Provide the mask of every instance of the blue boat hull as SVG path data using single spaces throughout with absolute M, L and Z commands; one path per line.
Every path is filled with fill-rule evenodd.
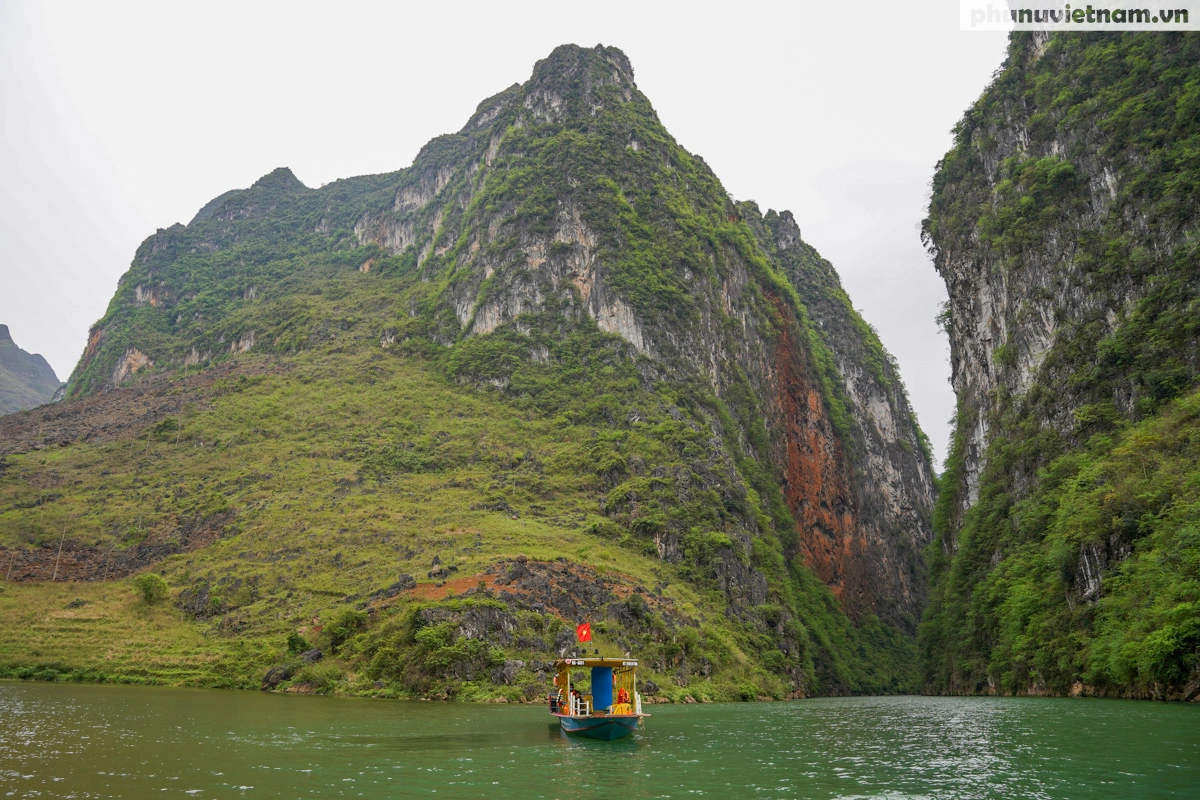
M 567 732 L 590 738 L 607 741 L 623 738 L 632 734 L 637 727 L 640 718 L 636 715 L 623 716 L 583 717 L 560 716 L 561 729 Z

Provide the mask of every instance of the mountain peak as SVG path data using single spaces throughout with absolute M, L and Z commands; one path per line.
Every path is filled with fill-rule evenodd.
M 524 86 L 524 106 L 537 118 L 552 122 L 567 118 L 588 118 L 605 105 L 606 98 L 628 103 L 637 91 L 633 68 L 625 54 L 617 48 L 598 45 L 592 49 L 573 45 L 561 45 L 535 64 L 530 80 Z
M 565 44 L 557 47 L 545 58 L 535 63 L 531 79 L 532 85 L 543 81 L 578 80 L 590 74 L 609 74 L 612 80 L 634 85 L 634 70 L 626 54 L 618 48 L 598 44 L 592 49 L 573 44 Z
M 615 87 L 621 102 L 633 99 L 636 87 L 633 68 L 628 58 L 620 49 L 597 44 L 593 49 L 571 44 L 557 46 L 546 58 L 537 61 L 527 83 L 516 83 L 481 102 L 462 131 L 470 131 L 490 124 L 507 108 L 517 105 L 522 106 L 536 118 L 552 122 L 573 116 L 589 116 L 605 105 L 597 92 L 603 87 Z
M 8 326 L 5 324 L 0 324 L 0 342 L 13 342 Z
M 309 190 L 294 174 L 288 167 L 279 167 L 255 181 L 249 189 L 245 190 L 236 189 L 225 192 L 211 200 L 202 207 L 187 225 L 191 226 L 222 215 L 228 219 L 231 214 L 245 216 L 261 211 L 260 207 L 265 199 L 269 209 L 274 207 L 270 204 L 279 200 L 305 193 Z
M 279 167 L 260 178 L 252 185 L 250 189 L 264 189 L 291 193 L 304 191 L 308 188 L 300 181 L 288 167 Z

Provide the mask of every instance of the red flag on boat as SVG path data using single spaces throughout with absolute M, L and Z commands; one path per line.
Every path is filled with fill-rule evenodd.
M 592 639 L 590 623 L 582 623 L 577 626 L 576 631 L 577 638 L 579 642 L 588 642 Z

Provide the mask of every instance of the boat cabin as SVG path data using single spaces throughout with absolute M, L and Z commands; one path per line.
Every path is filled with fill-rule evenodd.
M 554 682 L 557 691 L 549 697 L 551 713 L 560 716 L 581 717 L 607 715 L 621 716 L 642 715 L 640 694 L 637 690 L 636 671 L 638 663 L 635 659 L 621 658 L 598 658 L 570 658 L 557 660 Z M 572 670 L 590 669 L 590 689 L 585 692 L 579 690 L 572 684 Z

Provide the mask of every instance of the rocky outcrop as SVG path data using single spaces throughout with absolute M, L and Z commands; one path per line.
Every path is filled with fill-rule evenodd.
M 114 368 L 109 385 L 115 386 L 119 385 L 141 369 L 152 367 L 153 363 L 147 355 L 134 347 L 130 347 L 125 352 Z
M 623 576 L 607 577 L 584 565 L 569 563 L 564 559 L 558 562 L 541 562 L 520 558 L 516 561 L 497 564 L 488 570 L 492 593 L 512 607 L 552 614 L 564 620 L 605 619 L 624 620 L 628 629 L 636 631 L 639 619 L 648 608 L 656 612 L 673 625 L 683 622 L 672 601 Z M 555 647 L 576 646 L 572 632 L 568 630 L 562 642 L 556 642 Z M 635 594 L 638 598 L 631 606 L 643 610 L 632 614 L 630 600 Z
M 12 339 L 7 325 L 0 324 L 0 415 L 8 414 L 37 406 L 51 401 L 61 384 L 51 367 L 41 355 L 31 354 L 18 347 Z

